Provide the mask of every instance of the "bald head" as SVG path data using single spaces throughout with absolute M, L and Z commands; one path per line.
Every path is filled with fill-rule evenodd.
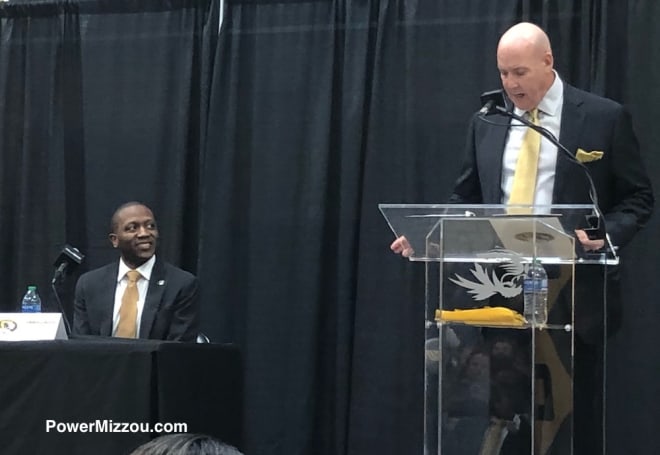
M 534 24 L 524 22 L 515 25 L 506 31 L 500 39 L 497 51 L 497 61 L 503 86 L 509 97 L 518 108 L 525 110 L 530 110 L 536 108 L 554 82 L 553 57 L 549 38 L 543 30 Z
M 503 47 L 518 46 L 530 46 L 534 51 L 542 54 L 547 52 L 552 53 L 550 41 L 546 33 L 541 28 L 534 24 L 526 22 L 522 22 L 515 25 L 508 29 L 502 36 L 499 41 L 498 50 Z

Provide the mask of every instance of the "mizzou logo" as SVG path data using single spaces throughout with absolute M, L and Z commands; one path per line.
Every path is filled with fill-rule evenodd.
M 523 257 L 517 253 L 513 251 L 505 249 L 495 249 L 478 255 L 487 259 L 492 259 L 501 260 L 500 266 L 506 271 L 501 278 L 497 276 L 494 270 L 489 274 L 486 268 L 477 263 L 475 263 L 471 273 L 477 281 L 472 281 L 456 274 L 454 278 L 449 278 L 449 280 L 461 287 L 468 289 L 468 293 L 472 295 L 473 300 L 479 301 L 488 299 L 492 295 L 499 294 L 506 298 L 511 298 L 519 295 L 522 291 L 522 278 L 526 271 L 526 266 L 523 262 Z
M 0 320 L 0 330 L 3 331 L 8 331 L 12 332 L 16 330 L 17 326 L 16 322 L 12 320 L 6 319 L 2 319 L 4 320 Z

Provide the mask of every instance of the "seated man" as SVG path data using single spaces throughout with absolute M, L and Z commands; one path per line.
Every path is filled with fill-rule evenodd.
M 120 206 L 112 216 L 110 239 L 114 248 L 118 248 L 121 255 L 118 261 L 83 274 L 78 280 L 75 291 L 74 334 L 156 339 L 179 341 L 195 341 L 198 330 L 198 282 L 195 276 L 157 258 L 155 254 L 159 232 L 152 211 L 146 206 L 138 202 L 129 202 Z

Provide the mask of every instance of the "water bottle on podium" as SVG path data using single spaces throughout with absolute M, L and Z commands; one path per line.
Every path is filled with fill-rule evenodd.
M 540 261 L 535 259 L 529 266 L 527 271 L 524 276 L 523 284 L 524 302 L 524 318 L 532 326 L 542 325 L 547 322 L 548 312 L 547 302 L 548 290 L 548 279 L 546 271 Z
M 29 285 L 27 291 L 22 299 L 21 308 L 21 312 L 26 313 L 37 313 L 41 312 L 41 300 L 39 295 L 37 291 L 37 287 L 33 285 Z

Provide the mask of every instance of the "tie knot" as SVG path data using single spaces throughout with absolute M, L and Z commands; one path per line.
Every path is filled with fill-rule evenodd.
M 136 283 L 137 281 L 141 276 L 140 272 L 136 270 L 129 270 L 126 274 L 129 283 L 132 284 Z
M 534 123 L 538 123 L 538 112 L 539 114 L 538 108 L 535 108 L 530 111 L 528 111 L 529 116 L 533 124 Z

